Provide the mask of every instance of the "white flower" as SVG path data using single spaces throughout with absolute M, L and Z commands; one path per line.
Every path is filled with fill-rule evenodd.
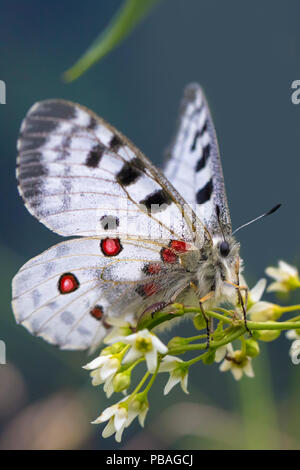
M 265 321 L 277 319 L 276 315 L 279 314 L 278 306 L 272 303 L 264 301 L 261 301 L 261 299 L 266 287 L 266 279 L 262 278 L 257 282 L 253 288 L 248 291 L 247 313 L 253 321 Z M 240 277 L 241 281 L 241 285 L 248 285 L 242 275 Z
M 169 372 L 170 376 L 166 385 L 164 389 L 164 395 L 170 392 L 171 389 L 179 382 L 183 391 L 187 394 L 189 393 L 187 389 L 188 373 L 188 367 L 181 365 L 183 361 L 175 356 L 167 355 L 163 359 L 159 367 L 158 373 L 165 372 Z
M 292 344 L 290 348 L 289 354 L 293 363 L 294 364 L 298 365 L 300 362 L 300 339 L 297 339 L 296 339 Z M 299 338 L 299 336 L 297 337 Z
M 286 332 L 286 337 L 291 340 L 298 339 L 300 339 L 300 334 L 296 331 L 298 330 L 290 330 Z
M 249 377 L 254 377 L 254 372 L 252 366 L 251 358 L 247 356 L 242 356 L 241 351 L 234 351 L 231 344 L 227 344 L 227 354 L 225 359 L 222 363 L 220 367 L 220 371 L 223 372 L 231 370 L 233 375 L 236 380 L 240 380 L 244 373 Z
M 104 345 L 105 344 L 109 344 L 116 341 L 116 338 L 126 336 L 132 333 L 132 331 L 129 324 L 127 323 L 123 323 L 125 324 L 115 325 L 113 326 L 103 340 Z
M 145 356 L 146 361 L 149 372 L 154 373 L 157 366 L 157 353 L 166 354 L 168 349 L 155 335 L 148 330 L 144 329 L 128 336 L 116 338 L 112 341 L 121 341 L 126 344 L 130 344 L 132 346 L 124 358 L 123 361 L 124 364 L 130 363 L 135 361 L 141 357 Z
M 281 313 L 280 309 L 277 305 L 270 302 L 265 301 L 261 301 L 261 299 L 266 287 L 266 279 L 262 278 L 257 282 L 253 288 L 249 290 L 248 294 L 247 315 L 249 315 L 253 321 L 263 321 L 274 320 L 278 318 Z
M 250 304 L 254 304 L 260 301 L 266 287 L 266 280 L 264 277 L 257 282 L 253 288 L 249 290 L 248 297 L 248 301 Z
M 82 367 L 85 369 L 91 370 L 92 383 L 95 387 L 100 384 L 105 383 L 104 390 L 109 398 L 113 392 L 112 384 L 112 380 L 117 371 L 119 370 L 121 365 L 120 360 L 110 353 L 106 355 L 101 355 L 93 360 L 89 363 Z
M 124 429 L 128 423 L 128 406 L 123 403 L 128 397 L 124 397 L 126 398 L 117 403 L 105 409 L 97 419 L 92 422 L 94 424 L 99 424 L 109 420 L 107 424 L 102 433 L 102 436 L 105 438 L 110 436 L 116 432 L 115 438 L 117 442 L 120 442 Z
M 273 267 L 269 267 L 265 269 L 266 274 L 276 281 L 270 284 L 267 290 L 269 292 L 281 292 L 286 293 L 300 286 L 300 280 L 297 268 L 294 267 L 283 261 L 278 261 L 279 268 Z
M 215 353 L 215 361 L 216 363 L 220 363 L 225 357 L 227 352 L 227 345 L 226 345 L 218 348 Z
M 142 427 L 144 427 L 144 422 L 149 409 L 149 405 L 147 399 L 143 393 L 142 393 L 135 395 L 134 399 L 129 402 L 128 413 L 128 421 L 126 427 L 128 427 L 137 416 L 139 421 L 139 422 Z
M 138 417 L 140 425 L 143 427 L 144 423 L 149 407 L 147 399 L 143 393 L 135 395 L 133 399 L 127 396 L 117 403 L 105 409 L 98 418 L 91 423 L 98 424 L 108 421 L 108 422 L 102 433 L 102 437 L 105 438 L 109 437 L 116 432 L 115 436 L 116 442 L 121 442 L 122 434 L 125 428 L 129 427 L 135 418 Z
M 270 302 L 264 301 L 260 301 L 251 306 L 251 307 L 247 312 L 253 321 L 259 321 L 264 322 L 278 319 L 282 312 L 282 309 L 277 305 Z
M 300 346 L 300 331 L 298 330 L 290 330 L 286 332 L 286 337 L 291 340 L 293 340 L 289 352 L 289 354 L 291 358 L 293 363 L 298 364 L 299 364 Z

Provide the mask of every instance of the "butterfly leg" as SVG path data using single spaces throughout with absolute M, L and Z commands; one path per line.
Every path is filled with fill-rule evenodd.
M 138 322 L 144 315 L 151 313 L 151 318 L 153 318 L 156 313 L 162 310 L 168 306 L 174 303 L 177 298 L 186 288 L 186 286 L 178 288 L 168 301 L 166 301 L 158 302 L 154 303 L 149 306 L 140 314 Z
M 236 288 L 236 290 L 238 297 L 238 301 L 240 304 L 242 308 L 243 314 L 244 324 L 246 329 L 250 336 L 252 336 L 252 333 L 249 328 L 247 322 L 247 313 L 248 293 L 248 287 L 246 286 L 240 286 L 239 283 L 235 284 L 229 281 L 226 281 L 226 283 Z M 242 296 L 241 291 L 245 291 L 245 302 Z
M 208 317 L 205 312 L 203 305 L 203 303 L 210 299 L 214 294 L 214 291 L 211 291 L 206 295 L 200 299 L 199 298 L 199 303 L 201 311 L 206 323 L 207 341 L 206 345 L 206 349 L 208 349 L 210 345 L 211 336 L 213 332 L 213 319 Z

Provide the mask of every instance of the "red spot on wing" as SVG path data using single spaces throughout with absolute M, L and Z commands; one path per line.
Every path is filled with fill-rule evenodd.
M 174 263 L 176 262 L 178 258 L 176 254 L 172 249 L 168 248 L 164 248 L 161 250 L 161 254 L 162 260 L 166 263 Z
M 143 269 L 144 272 L 149 275 L 159 274 L 161 271 L 161 265 L 157 263 L 151 263 L 146 265 L 145 265 Z
M 183 241 L 173 240 L 172 240 L 169 245 L 171 249 L 178 253 L 183 253 L 189 250 L 189 245 Z
M 101 320 L 103 318 L 103 314 L 104 314 L 102 306 L 98 305 L 96 305 L 90 312 L 91 316 L 97 320 Z
M 102 240 L 100 245 L 102 251 L 105 256 L 115 256 L 119 254 L 122 250 L 123 248 L 122 246 L 119 238 L 111 239 L 113 238 L 107 238 Z
M 153 283 L 146 283 L 148 284 L 140 285 L 137 289 L 138 294 L 142 296 L 143 297 L 149 297 L 154 294 L 158 291 L 158 287 L 157 284 Z
M 64 273 L 60 278 L 58 282 L 58 288 L 61 294 L 67 294 L 73 292 L 78 289 L 79 285 L 79 282 L 75 276 L 71 273 Z
M 190 246 L 190 245 L 183 241 L 177 240 L 171 240 L 168 248 L 163 248 L 161 251 L 161 256 L 162 260 L 166 263 L 173 263 L 177 262 L 178 258 L 178 254 L 184 253 L 189 250 Z

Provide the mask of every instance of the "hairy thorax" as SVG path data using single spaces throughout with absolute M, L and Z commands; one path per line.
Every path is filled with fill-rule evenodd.
M 233 237 L 227 240 L 229 247 L 229 252 L 227 256 L 222 256 L 220 250 L 220 243 L 224 240 L 218 237 L 213 239 L 213 244 L 204 245 L 198 252 L 194 259 L 193 272 L 194 281 L 199 299 L 203 298 L 208 294 L 212 292 L 210 299 L 206 305 L 214 305 L 227 300 L 232 294 L 232 288 L 229 283 L 237 284 L 237 268 L 239 261 L 239 244 L 235 241 Z

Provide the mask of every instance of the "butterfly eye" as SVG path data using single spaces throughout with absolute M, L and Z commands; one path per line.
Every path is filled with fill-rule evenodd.
M 230 251 L 230 249 L 229 245 L 227 241 L 222 241 L 219 247 L 220 253 L 222 257 L 227 257 Z

